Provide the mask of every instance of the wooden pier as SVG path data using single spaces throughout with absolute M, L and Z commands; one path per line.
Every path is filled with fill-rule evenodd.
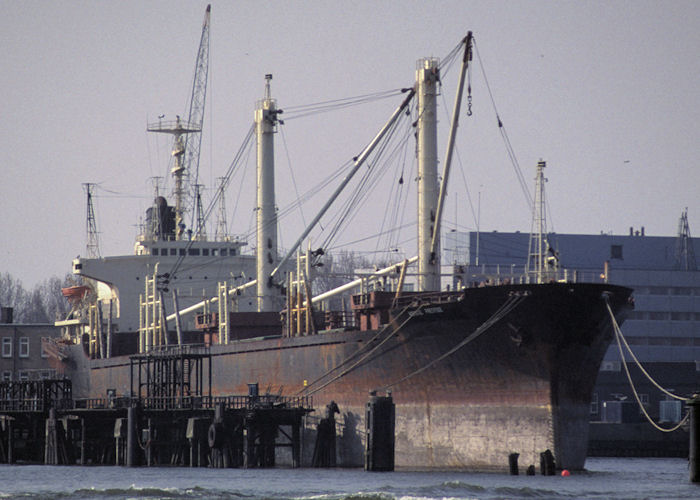
M 313 410 L 311 398 L 259 394 L 257 384 L 249 384 L 249 394 L 212 397 L 210 384 L 206 389 L 202 385 L 204 365 L 212 366 L 208 350 L 178 348 L 132 356 L 131 384 L 132 394 L 128 396 L 109 395 L 99 399 L 73 399 L 71 380 L 61 379 L 30 381 L 0 382 L 0 463 L 24 463 L 145 466 L 234 467 L 275 467 L 279 450 L 284 449 L 292 467 L 301 467 L 301 429 L 303 417 Z

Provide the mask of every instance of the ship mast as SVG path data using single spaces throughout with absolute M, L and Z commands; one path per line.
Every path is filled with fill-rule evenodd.
M 278 260 L 277 253 L 277 217 L 275 209 L 274 170 L 274 144 L 273 135 L 276 131 L 277 119 L 278 112 L 275 100 L 271 98 L 270 85 L 272 74 L 265 75 L 266 82 L 264 98 L 257 103 L 255 114 L 255 125 L 257 144 L 257 203 L 256 210 L 257 232 L 256 268 L 258 307 L 258 312 L 271 311 L 274 307 L 273 297 L 275 290 L 272 284 L 272 273 Z
M 100 258 L 99 241 L 99 235 L 97 228 L 93 201 L 95 184 L 93 183 L 84 183 L 83 186 L 85 190 L 87 198 L 86 236 L 87 236 L 86 252 L 88 258 Z
M 195 210 L 196 222 L 194 239 L 198 241 L 206 241 L 207 239 L 205 215 L 202 204 L 201 192 L 204 187 L 202 184 L 194 184 L 195 202 Z
M 182 120 L 178 114 L 175 121 L 159 121 L 147 125 L 147 131 L 152 132 L 165 133 L 173 135 L 173 145 L 171 154 L 174 158 L 175 163 L 171 171 L 174 181 L 175 213 L 175 222 L 176 226 L 175 240 L 183 240 L 186 225 L 184 219 L 187 208 L 190 187 L 188 183 L 190 172 L 194 169 L 195 177 L 195 185 L 198 171 L 202 129 L 208 71 L 209 51 L 209 30 L 211 6 L 207 5 L 205 13 L 193 80 L 193 85 L 188 113 L 188 120 Z M 195 236 L 203 234 L 204 228 L 197 227 Z M 193 202 L 197 203 L 197 193 Z
M 219 179 L 218 195 L 219 201 L 217 217 L 215 237 L 215 241 L 226 241 L 228 237 L 228 229 L 226 213 L 225 196 L 224 190 L 225 192 L 226 178 L 221 176 Z
M 687 206 L 682 213 L 679 222 L 674 269 L 678 270 L 691 271 L 697 270 L 697 266 L 695 256 L 692 238 L 691 237 L 687 213 L 688 211 Z
M 558 268 L 558 256 L 554 249 L 548 244 L 547 236 L 545 186 L 546 179 L 544 176 L 545 161 L 540 160 L 537 165 L 535 199 L 533 205 L 533 213 L 526 273 L 534 278 L 537 283 L 543 283 L 551 279 L 556 278 L 556 272 Z
M 439 62 L 437 58 L 425 58 L 418 61 L 416 74 L 417 102 L 417 119 L 418 194 L 418 291 L 440 291 L 440 279 L 439 238 L 436 237 L 435 252 L 431 256 L 431 243 L 435 229 L 438 194 L 437 155 L 437 130 L 436 101 L 440 79 Z
M 183 136 L 187 134 L 201 131 L 201 126 L 196 124 L 191 124 L 182 120 L 178 114 L 175 121 L 159 121 L 147 125 L 147 131 L 152 132 L 170 134 L 174 136 L 173 147 L 171 153 L 174 158 L 175 163 L 171 171 L 174 181 L 175 209 L 175 215 L 176 231 L 175 236 L 176 240 L 182 240 L 185 228 L 184 217 L 185 194 L 184 185 L 185 168 L 183 159 L 185 152 L 185 146 L 183 142 Z

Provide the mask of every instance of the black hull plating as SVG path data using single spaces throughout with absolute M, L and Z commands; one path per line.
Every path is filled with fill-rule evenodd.
M 362 466 L 364 408 L 370 390 L 391 388 L 396 406 L 396 465 L 415 468 L 507 468 L 509 453 L 519 452 L 521 465 L 537 464 L 540 452 L 550 448 L 560 468 L 581 469 L 585 460 L 588 431 L 588 409 L 596 374 L 614 331 L 602 296 L 607 295 L 619 322 L 623 322 L 631 289 L 605 284 L 507 285 L 468 289 L 456 301 L 414 304 L 381 331 L 336 331 L 301 337 L 251 340 L 212 346 L 212 390 L 215 395 L 247 393 L 247 383 L 255 382 L 287 395 L 312 393 L 319 409 L 334 399 L 341 411 L 338 450 L 339 465 Z M 75 354 L 65 373 L 73 379 L 76 396 L 103 397 L 109 387 L 124 395 L 129 393 L 129 360 L 125 357 L 94 361 Z M 471 334 L 484 331 L 460 347 Z

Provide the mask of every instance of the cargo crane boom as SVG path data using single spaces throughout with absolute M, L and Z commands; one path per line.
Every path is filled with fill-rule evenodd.
M 184 167 L 190 175 L 194 174 L 194 180 L 188 188 L 187 193 L 193 191 L 198 183 L 198 176 L 202 130 L 206 97 L 209 60 L 209 32 L 211 5 L 206 8 L 193 80 L 192 89 L 187 122 L 195 125 L 200 131 L 186 135 L 185 150 L 185 157 Z M 195 219 L 194 218 L 195 210 L 191 210 L 192 216 L 190 227 L 194 228 L 194 235 L 205 234 L 205 227 L 194 227 Z M 197 197 L 192 195 L 192 204 L 196 203 Z

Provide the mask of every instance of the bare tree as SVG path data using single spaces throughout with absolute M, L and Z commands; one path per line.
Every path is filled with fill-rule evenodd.
M 26 301 L 22 312 L 24 317 L 23 320 L 24 323 L 50 323 L 44 302 L 44 298 L 42 295 L 40 285 L 38 285 L 28 294 L 28 298 Z
M 66 274 L 63 279 L 54 276 L 35 286 L 31 291 L 27 291 L 19 280 L 15 278 L 7 272 L 0 274 L 0 306 L 13 308 L 13 321 L 17 323 L 53 323 L 56 319 L 65 317 L 70 309 L 70 303 L 62 296 L 61 288 L 76 284 L 75 278 L 71 274 Z
M 16 279 L 7 272 L 0 274 L 0 306 L 5 307 L 11 307 L 14 309 L 13 314 L 13 320 L 16 322 L 24 322 L 24 310 L 28 295 L 20 280 Z
M 317 263 L 314 273 L 314 293 L 317 294 L 333 289 L 355 279 L 355 271 L 358 269 L 371 267 L 371 263 L 366 257 L 359 255 L 352 251 L 341 250 L 338 254 L 326 254 Z
M 41 293 L 46 313 L 50 322 L 60 319 L 64 319 L 70 310 L 70 305 L 68 301 L 63 295 L 61 290 L 62 288 L 72 286 L 78 283 L 73 275 L 67 273 L 62 279 L 56 276 L 50 278 L 43 282 L 40 286 Z

